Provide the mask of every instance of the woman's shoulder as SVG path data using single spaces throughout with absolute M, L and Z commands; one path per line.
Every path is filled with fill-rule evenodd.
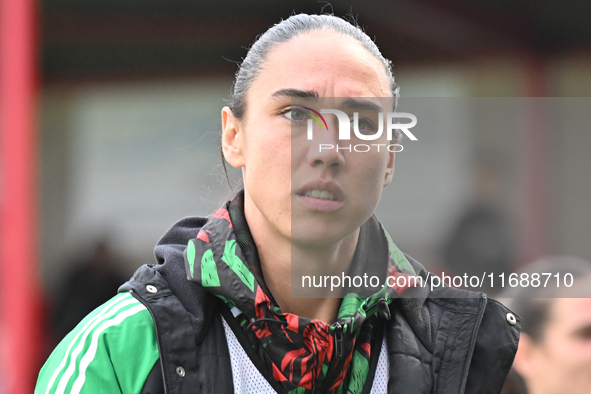
M 155 329 L 152 318 L 146 307 L 129 293 L 120 293 L 96 309 L 80 322 L 77 327 L 66 336 L 54 350 L 40 372 L 35 393 L 71 392 L 92 393 L 93 387 L 101 387 L 111 393 L 126 392 L 139 392 L 146 378 L 159 358 Z
M 478 393 L 499 392 L 510 368 L 517 349 L 521 321 L 519 317 L 502 304 L 483 293 L 454 288 L 447 286 L 431 286 L 431 282 L 427 279 L 424 286 L 419 286 L 406 292 L 395 304 L 394 313 L 401 318 L 408 330 L 419 340 L 412 349 L 400 349 L 399 353 L 415 355 L 423 361 L 438 367 L 437 381 L 446 388 L 465 384 L 465 393 Z M 407 254 L 406 257 L 417 275 L 426 279 L 435 278 L 422 265 Z M 391 324 L 393 333 L 392 338 L 396 337 L 397 324 Z M 496 366 L 493 372 L 490 368 L 491 362 Z M 402 341 L 403 345 L 414 342 Z M 408 376 L 412 375 L 412 371 L 408 371 Z

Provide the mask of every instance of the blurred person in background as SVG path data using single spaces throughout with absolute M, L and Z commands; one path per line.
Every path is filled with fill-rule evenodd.
M 553 256 L 541 259 L 529 265 L 519 273 L 535 274 L 548 273 L 552 274 L 547 287 L 517 287 L 502 294 L 504 302 L 522 317 L 522 331 L 517 354 L 510 374 L 503 390 L 503 394 L 591 394 L 591 262 L 570 256 Z M 565 274 L 567 285 L 570 280 L 568 274 L 572 275 L 574 286 L 565 287 Z M 559 287 L 557 287 L 555 274 L 559 276 Z
M 442 258 L 446 274 L 476 276 L 480 277 L 483 273 L 492 274 L 497 278 L 498 274 L 512 272 L 514 263 L 513 248 L 509 231 L 509 224 L 501 206 L 500 195 L 503 190 L 501 164 L 491 155 L 482 155 L 475 166 L 474 183 L 474 195 L 473 199 L 461 214 L 443 248 Z M 489 281 L 484 281 L 482 291 L 490 295 L 494 294 Z
M 84 256 L 77 257 L 58 292 L 58 297 L 54 307 L 51 322 L 54 346 L 60 341 L 89 313 L 112 297 L 126 280 L 125 276 L 118 270 L 118 262 L 107 241 L 102 239 L 95 242 L 89 253 Z
M 237 72 L 231 105 L 222 109 L 222 151 L 225 161 L 242 171 L 244 188 L 210 217 L 188 217 L 173 225 L 154 249 L 158 264 L 141 266 L 115 297 L 86 317 L 56 348 L 39 374 L 36 393 L 151 393 L 276 393 L 407 393 L 411 394 L 499 393 L 517 348 L 520 319 L 498 302 L 481 294 L 455 289 L 387 285 L 385 278 L 416 275 L 428 282 L 429 275 L 421 264 L 401 252 L 373 214 L 384 188 L 393 178 L 394 152 L 382 148 L 359 154 L 334 149 L 323 151 L 306 139 L 307 108 L 293 100 L 315 108 L 322 97 L 336 97 L 340 109 L 363 114 L 394 110 L 398 92 L 389 61 L 383 57 L 375 44 L 359 27 L 332 15 L 293 15 L 268 30 L 255 41 Z M 335 272 L 370 272 L 382 278 L 369 295 L 351 294 L 311 298 L 292 297 L 291 260 L 316 270 L 329 268 Z M 337 135 L 335 129 L 316 134 L 324 141 L 334 141 Z M 376 132 L 368 118 L 362 130 Z M 384 132 L 377 141 L 389 142 Z

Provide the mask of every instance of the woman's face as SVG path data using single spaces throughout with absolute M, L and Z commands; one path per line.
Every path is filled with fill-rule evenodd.
M 381 97 L 392 104 L 390 85 L 384 66 L 356 40 L 327 30 L 303 34 L 270 50 L 261 72 L 247 92 L 246 116 L 241 120 L 235 119 L 227 108 L 222 112 L 224 132 L 223 143 L 226 158 L 234 167 L 242 167 L 245 191 L 245 211 L 250 225 L 262 226 L 296 242 L 319 245 L 337 242 L 351 234 L 370 217 L 379 200 L 383 187 L 390 182 L 395 156 L 384 147 L 361 153 L 347 150 L 319 149 L 320 144 L 347 146 L 359 143 L 388 145 L 385 131 L 379 140 L 371 141 L 348 140 L 338 141 L 337 117 L 330 114 L 323 114 L 329 128 L 322 130 L 315 125 L 313 140 L 307 139 L 305 118 L 291 98 L 301 92 L 323 98 L 364 98 L 375 103 L 380 101 L 372 98 Z M 321 106 L 326 109 L 326 101 L 305 99 L 303 104 L 319 111 Z M 342 108 L 343 99 L 328 99 L 333 108 Z M 360 114 L 363 119 L 363 110 L 356 109 Z M 391 106 L 383 111 L 392 112 Z
M 520 347 L 515 366 L 520 374 L 524 377 L 532 394 L 591 394 L 591 298 L 560 298 L 552 301 L 549 319 L 542 340 L 538 343 L 534 343 L 528 338 L 524 343 L 520 343 Z

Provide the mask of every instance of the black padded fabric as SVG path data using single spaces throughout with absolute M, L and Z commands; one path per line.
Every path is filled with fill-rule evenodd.
M 164 394 L 164 385 L 163 380 L 160 360 L 158 360 L 154 366 L 148 377 L 145 382 L 140 394 Z

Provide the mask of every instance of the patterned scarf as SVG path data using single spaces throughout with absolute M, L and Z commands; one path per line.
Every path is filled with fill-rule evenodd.
M 242 192 L 232 201 L 219 208 L 199 232 L 196 238 L 189 241 L 185 254 L 185 262 L 188 279 L 199 284 L 224 301 L 233 312 L 252 346 L 282 387 L 291 393 L 304 394 L 316 392 L 341 393 L 361 393 L 368 375 L 372 344 L 380 316 L 390 318 L 388 304 L 408 288 L 384 285 L 376 288 L 374 293 L 366 297 L 351 291 L 343 299 L 334 324 L 281 312 L 265 284 L 256 248 L 244 216 L 243 206 L 244 196 Z M 361 228 L 358 243 L 348 275 L 376 275 L 381 278 L 381 283 L 396 284 L 396 277 L 416 275 L 412 267 L 373 215 Z

